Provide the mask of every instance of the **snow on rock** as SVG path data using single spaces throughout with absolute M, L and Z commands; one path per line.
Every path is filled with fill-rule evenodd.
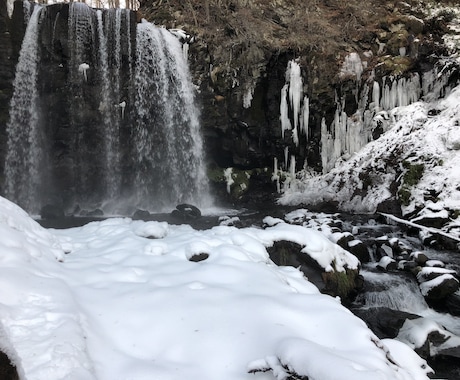
M 443 350 L 460 346 L 460 337 L 453 334 L 448 331 L 436 322 L 427 318 L 419 318 L 415 319 L 406 319 L 397 336 L 397 340 L 406 344 L 413 349 L 419 349 L 429 342 L 428 346 L 429 350 L 428 354 L 433 357 L 440 353 Z M 435 339 L 429 338 L 434 335 L 436 335 Z
M 380 260 L 377 265 L 377 267 L 382 269 L 386 271 L 390 270 L 395 269 L 397 268 L 396 261 L 392 258 L 388 256 L 383 256 Z
M 423 296 L 433 299 L 440 299 L 444 298 L 449 295 L 455 293 L 459 288 L 459 281 L 451 274 L 443 274 L 439 276 L 427 281 L 420 283 L 420 289 Z
M 269 259 L 266 247 L 278 240 L 295 240 L 327 267 L 335 260 L 337 267 L 359 265 L 319 232 L 303 227 L 279 223 L 265 229 L 218 226 L 209 230 L 197 231 L 186 225 L 177 226 L 119 218 L 90 223 L 81 227 L 63 230 L 45 230 L 29 218 L 23 211 L 6 200 L 0 199 L 0 290 L 0 330 L 2 346 L 20 370 L 24 380 L 98 380 L 159 378 L 167 380 L 199 379 L 240 380 L 248 379 L 273 380 L 272 373 L 250 373 L 277 363 L 275 378 L 281 379 L 284 370 L 319 379 L 353 379 L 424 380 L 430 370 L 414 352 L 393 341 L 379 341 L 363 322 L 342 306 L 337 299 L 322 294 L 294 267 L 278 267 Z M 68 254 L 56 260 L 60 242 Z M 201 262 L 188 261 L 196 254 L 207 254 Z

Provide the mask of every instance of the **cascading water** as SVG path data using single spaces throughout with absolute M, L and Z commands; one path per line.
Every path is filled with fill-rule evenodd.
M 150 200 L 152 195 L 166 206 L 183 202 L 197 203 L 199 194 L 207 191 L 201 148 L 202 143 L 199 131 L 199 120 L 187 66 L 179 41 L 170 33 L 164 29 L 158 28 L 148 23 L 140 23 L 137 29 L 137 48 L 135 80 L 136 95 L 134 108 L 138 118 L 133 134 L 135 165 L 143 169 L 136 173 L 134 184 L 138 204 Z
M 386 307 L 395 310 L 399 310 L 411 313 L 422 313 L 429 307 L 421 293 L 415 280 L 404 276 L 398 276 L 393 274 L 377 273 L 370 271 L 362 270 L 361 272 L 366 282 L 370 283 L 376 286 L 376 290 L 366 292 L 359 295 L 356 302 L 361 303 L 366 307 Z
M 32 15 L 24 41 L 15 81 L 15 93 L 11 103 L 5 178 L 4 194 L 30 212 L 37 213 L 44 204 L 53 204 L 70 211 L 77 207 L 89 210 L 101 207 L 105 212 L 126 214 L 140 208 L 156 211 L 170 210 L 180 203 L 192 203 L 200 207 L 207 206 L 208 189 L 204 166 L 198 109 L 195 105 L 193 88 L 181 44 L 172 33 L 148 23 L 136 24 L 133 12 L 124 9 L 94 10 L 83 3 L 75 3 L 43 6 L 42 22 L 38 23 L 39 9 Z
M 7 128 L 8 139 L 7 144 L 7 151 L 5 163 L 5 196 L 15 200 L 29 210 L 34 211 L 34 202 L 42 200 L 42 181 L 44 177 L 41 173 L 44 155 L 42 137 L 39 122 L 39 115 L 37 77 L 39 58 L 37 43 L 39 18 L 42 9 L 36 5 L 29 20 L 23 42 L 16 70 L 16 76 L 14 82 L 14 91 L 11 103 L 10 119 Z M 26 13 L 25 19 L 29 19 L 29 6 L 24 9 Z

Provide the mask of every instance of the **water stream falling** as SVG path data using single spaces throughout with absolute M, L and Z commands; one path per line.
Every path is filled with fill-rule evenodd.
M 165 205 L 177 202 L 196 203 L 196 196 L 206 190 L 205 173 L 201 164 L 203 160 L 201 148 L 202 143 L 199 131 L 199 116 L 194 102 L 193 89 L 189 77 L 188 67 L 182 51 L 182 47 L 178 40 L 166 30 L 147 23 L 140 23 L 137 28 L 137 47 L 135 79 L 135 87 L 136 91 L 134 108 L 138 118 L 133 134 L 135 165 L 143 169 L 137 172 L 134 181 L 137 201 L 148 198 L 146 192 L 153 191 L 155 197 L 164 201 Z M 144 173 L 151 173 L 147 177 Z
M 35 6 L 26 30 L 16 70 L 16 76 L 14 82 L 14 93 L 11 101 L 10 120 L 7 126 L 7 152 L 5 162 L 5 186 L 4 193 L 7 198 L 14 199 L 28 209 L 32 209 L 35 200 L 40 202 L 42 193 L 41 188 L 42 184 L 41 167 L 43 156 L 42 137 L 39 122 L 40 109 L 38 103 L 37 75 L 39 62 L 39 57 L 37 44 L 38 36 L 38 25 L 42 8 Z M 29 6 L 24 9 L 27 21 L 29 13 Z
M 36 9 L 30 19 L 25 36 L 17 69 L 8 127 L 8 150 L 5 165 L 5 185 L 2 193 L 32 213 L 37 213 L 47 203 L 62 207 L 66 210 L 102 208 L 106 213 L 127 213 L 139 208 L 155 211 L 169 211 L 180 203 L 192 203 L 200 207 L 206 206 L 208 190 L 200 131 L 199 112 L 195 104 L 194 91 L 181 43 L 171 32 L 148 23 L 136 24 L 134 13 L 126 9 L 94 10 L 83 3 L 75 2 L 68 4 L 58 4 Z M 43 22 L 39 23 L 40 9 L 44 10 L 42 16 Z

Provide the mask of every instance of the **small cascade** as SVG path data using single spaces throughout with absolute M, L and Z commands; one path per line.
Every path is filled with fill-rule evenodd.
M 395 274 L 376 273 L 366 270 L 359 271 L 363 276 L 366 282 L 372 285 L 375 289 L 358 295 L 355 303 L 360 304 L 367 308 L 376 307 L 386 307 L 394 310 L 398 310 L 416 314 L 423 314 L 429 308 L 419 289 L 417 282 L 413 279 L 403 276 L 399 276 Z
M 5 163 L 5 196 L 16 201 L 32 212 L 38 211 L 34 206 L 37 197 L 41 199 L 42 193 L 42 169 L 44 164 L 43 137 L 40 130 L 39 119 L 40 109 L 37 82 L 37 76 L 39 60 L 39 53 L 37 44 L 39 20 L 42 8 L 35 6 L 28 22 L 17 66 L 15 79 L 13 83 L 14 91 L 11 102 L 10 120 L 7 126 L 7 151 Z M 24 2 L 25 12 L 28 16 L 30 9 L 30 3 Z
M 121 182 L 120 163 L 120 123 L 124 110 L 118 109 L 120 102 L 121 52 L 121 9 L 112 9 L 106 12 L 107 18 L 105 27 L 103 21 L 103 14 L 101 10 L 96 10 L 97 22 L 97 31 L 99 48 L 98 51 L 98 66 L 102 92 L 105 96 L 100 99 L 99 106 L 102 121 L 101 126 L 101 133 L 104 145 L 103 171 L 106 197 L 110 199 L 117 196 L 120 189 Z
M 95 10 L 80 2 L 47 5 L 41 14 L 38 6 L 31 17 L 23 44 L 14 85 L 14 95 L 11 103 L 3 194 L 30 212 L 36 213 L 46 204 L 56 205 L 68 211 L 102 209 L 106 213 L 126 214 L 140 208 L 156 211 L 169 211 L 180 203 L 191 203 L 204 208 L 208 199 L 208 189 L 200 132 L 199 114 L 194 99 L 194 91 L 182 45 L 172 33 L 148 23 L 136 24 L 135 13 L 125 9 Z M 41 191 L 42 184 L 46 186 L 46 191 Z
M 68 28 L 70 57 L 69 64 L 69 88 L 72 101 L 72 109 L 68 114 L 71 129 L 69 147 L 62 166 L 58 164 L 57 172 L 68 172 L 66 181 L 72 187 L 62 189 L 66 193 L 70 193 L 70 202 L 87 201 L 97 185 L 91 186 L 93 182 L 91 178 L 91 166 L 90 161 L 96 162 L 97 158 L 94 152 L 95 148 L 86 150 L 84 148 L 91 132 L 84 117 L 88 94 L 86 90 L 88 82 L 93 80 L 96 61 L 92 48 L 95 44 L 95 36 L 96 22 L 94 13 L 84 3 L 72 2 L 69 6 Z M 98 150 L 101 144 L 95 141 Z M 69 167 L 66 161 L 73 163 Z

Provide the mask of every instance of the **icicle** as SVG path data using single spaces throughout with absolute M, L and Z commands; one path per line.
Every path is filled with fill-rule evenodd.
M 288 65 L 287 75 L 289 72 L 289 98 L 291 107 L 293 111 L 294 130 L 293 135 L 294 143 L 298 146 L 298 129 L 301 101 L 303 94 L 303 83 L 301 75 L 301 71 L 300 67 L 298 63 L 294 61 L 290 61 Z
M 284 150 L 284 168 L 287 169 L 288 167 L 289 148 L 287 145 Z
M 288 84 L 285 84 L 282 89 L 281 92 L 280 114 L 282 138 L 284 138 L 284 132 L 287 130 L 291 130 L 291 125 L 288 113 L 287 94 L 289 86 Z
M 247 109 L 251 107 L 254 91 L 254 86 L 251 84 L 246 90 L 243 96 L 243 108 Z
M 291 155 L 290 165 L 289 170 L 291 178 L 293 179 L 295 178 L 296 166 L 296 159 L 294 155 Z
M 231 187 L 234 183 L 232 176 L 233 169 L 231 167 L 224 169 L 224 175 L 226 182 L 227 189 L 227 193 L 230 194 L 231 192 Z
M 308 141 L 309 135 L 309 100 L 308 96 L 305 96 L 304 98 L 302 111 L 301 126 L 301 130 L 306 137 L 307 142 Z
M 345 78 L 350 76 L 355 77 L 357 81 L 360 81 L 361 77 L 364 67 L 360 57 L 358 53 L 352 52 L 345 57 L 342 67 L 339 74 L 341 78 Z
M 120 103 L 119 106 L 121 109 L 121 118 L 124 119 L 124 115 L 126 104 L 126 102 L 124 101 Z
M 372 99 L 373 97 L 374 106 L 375 110 L 378 110 L 380 107 L 380 86 L 378 82 L 374 80 L 373 85 L 373 92 Z
M 87 81 L 87 70 L 88 70 L 90 66 L 86 63 L 79 64 L 78 71 L 83 74 L 86 83 Z
M 280 185 L 280 181 L 278 165 L 278 161 L 276 157 L 274 157 L 274 166 L 273 170 L 272 181 L 276 181 L 277 191 L 279 194 L 281 191 Z

